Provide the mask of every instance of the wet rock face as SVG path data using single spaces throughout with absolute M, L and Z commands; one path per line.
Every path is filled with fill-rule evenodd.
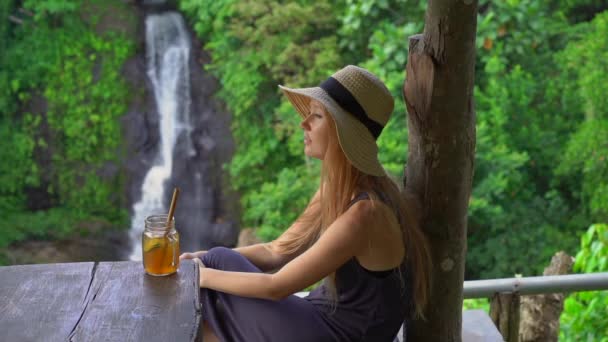
M 121 119 L 122 130 L 126 153 L 123 162 L 123 166 L 126 172 L 126 188 L 127 204 L 129 208 L 141 197 L 141 186 L 146 173 L 154 163 L 157 153 L 160 137 L 158 116 L 150 82 L 146 76 L 145 55 L 142 51 L 126 62 L 124 66 L 124 74 L 134 92 L 128 111 Z
M 204 72 L 201 64 L 209 60 L 195 40 L 193 40 L 190 59 L 191 81 L 192 116 L 193 129 L 191 138 L 194 146 L 195 155 L 189 156 L 178 140 L 177 147 L 174 152 L 174 160 L 171 183 L 183 189 L 180 201 L 181 210 L 176 214 L 176 220 L 182 227 L 182 250 L 208 249 L 214 246 L 235 246 L 238 238 L 239 227 L 237 223 L 238 217 L 236 209 L 237 197 L 229 191 L 228 184 L 223 176 L 222 166 L 230 160 L 234 150 L 234 146 L 230 129 L 230 116 L 220 103 L 213 98 L 217 88 L 217 82 L 208 74 Z
M 208 249 L 214 246 L 235 246 L 238 238 L 239 199 L 237 195 L 229 190 L 229 184 L 223 174 L 222 165 L 229 161 L 233 153 L 234 146 L 230 130 L 230 115 L 221 103 L 213 98 L 218 86 L 216 80 L 203 70 L 203 65 L 211 60 L 197 40 L 193 38 L 190 57 L 191 105 L 191 119 L 193 128 L 190 134 L 194 150 L 193 154 L 181 147 L 185 136 L 180 136 L 174 153 L 172 176 L 166 183 L 167 203 L 174 185 L 181 188 L 180 200 L 175 215 L 182 251 Z M 140 198 L 143 179 L 157 157 L 160 139 L 159 120 L 152 84 L 147 75 L 145 47 L 145 14 L 176 8 L 176 1 L 156 5 L 144 6 L 142 0 L 126 0 L 127 7 L 121 7 L 127 17 L 134 16 L 135 20 L 121 20 L 112 16 L 112 12 L 104 12 L 95 29 L 100 34 L 110 29 L 124 32 L 136 45 L 137 53 L 124 64 L 121 72 L 131 87 L 130 102 L 127 111 L 121 119 L 124 146 L 117 152 L 121 157 L 120 163 L 109 162 L 99 171 L 101 176 L 110 179 L 118 175 L 124 175 L 124 202 L 129 211 Z M 77 236 L 67 240 L 43 242 L 33 241 L 11 246 L 10 262 L 17 263 L 128 260 L 130 245 L 128 233 L 112 231 L 88 237 Z M 24 112 L 39 113 L 43 118 L 40 135 L 50 144 L 48 148 L 35 150 L 35 157 L 41 165 L 49 165 L 53 150 L 53 138 L 44 118 L 48 107 L 42 94 L 34 94 L 31 101 L 26 105 Z M 44 172 L 39 187 L 26 189 L 29 209 L 40 210 L 52 208 L 57 200 L 46 191 L 52 173 Z M 95 3 L 88 3 L 82 14 L 85 19 L 99 12 Z M 100 68 L 96 67 L 93 71 L 95 80 L 99 77 Z M 196 37 L 190 29 L 190 38 Z M 105 227 L 109 231 L 117 227 Z
M 190 251 L 210 248 L 218 245 L 231 247 L 236 245 L 238 234 L 238 197 L 229 190 L 229 186 L 223 174 L 222 165 L 230 160 L 234 149 L 230 128 L 230 115 L 214 97 L 217 87 L 217 81 L 204 71 L 202 63 L 206 63 L 210 59 L 202 51 L 200 44 L 194 38 L 190 54 L 191 110 L 192 129 L 190 136 L 195 152 L 187 148 L 185 132 L 179 136 L 174 150 L 171 177 L 165 184 L 165 194 L 171 194 L 173 187 L 179 187 L 181 191 L 175 215 L 176 227 L 180 234 L 181 251 Z M 160 143 L 159 120 L 152 84 L 147 76 L 145 51 L 143 42 L 138 49 L 139 53 L 125 64 L 123 73 L 134 90 L 133 98 L 128 111 L 122 120 L 126 149 L 124 164 L 126 175 L 126 195 L 129 208 L 141 198 L 141 188 L 144 177 L 156 160 Z M 144 34 L 142 15 L 139 33 Z M 167 208 L 170 196 L 166 196 Z M 191 30 L 190 37 L 195 37 Z
M 46 148 L 37 144 L 34 149 L 33 153 L 33 157 L 37 164 L 43 167 L 43 172 L 40 172 L 40 181 L 39 185 L 34 187 L 30 186 L 26 187 L 25 191 L 27 208 L 32 211 L 49 209 L 56 205 L 57 200 L 57 196 L 49 193 L 48 188 L 52 181 L 52 172 L 44 168 L 52 165 L 52 158 L 55 142 L 47 120 L 47 116 L 48 104 L 45 97 L 40 93 L 36 92 L 31 95 L 30 100 L 24 105 L 23 113 L 32 113 L 40 117 L 40 124 L 38 128 L 37 138 L 41 139 L 47 143 Z

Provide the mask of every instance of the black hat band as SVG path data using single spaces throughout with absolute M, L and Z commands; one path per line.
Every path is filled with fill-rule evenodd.
M 319 86 L 326 91 L 331 98 L 346 111 L 350 113 L 360 122 L 365 126 L 376 140 L 382 131 L 383 126 L 369 118 L 369 117 L 353 95 L 338 81 L 332 77 L 330 77 Z

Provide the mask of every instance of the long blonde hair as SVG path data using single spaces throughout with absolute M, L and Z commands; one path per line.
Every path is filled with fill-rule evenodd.
M 410 269 L 411 273 L 415 315 L 424 317 L 423 312 L 429 297 L 430 254 L 427 241 L 419 227 L 418 210 L 415 205 L 414 197 L 407 194 L 402 195 L 396 183 L 386 175 L 379 177 L 366 174 L 355 168 L 347 159 L 340 147 L 334 122 L 330 115 L 325 115 L 330 124 L 327 150 L 323 159 L 318 196 L 315 195 L 297 221 L 306 227 L 295 231 L 287 231 L 277 239 L 272 242 L 270 246 L 275 252 L 287 255 L 298 255 L 313 245 L 331 224 L 346 211 L 353 197 L 362 192 L 367 192 L 373 205 L 375 201 L 380 200 L 377 193 L 383 194 L 386 203 L 396 215 L 401 228 L 406 252 L 402 265 Z M 334 300 L 338 300 L 335 280 L 335 271 L 325 279 L 325 284 Z

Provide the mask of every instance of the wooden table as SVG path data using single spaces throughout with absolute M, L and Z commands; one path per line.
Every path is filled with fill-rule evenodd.
M 144 273 L 141 262 L 95 262 L 27 265 L 0 267 L 0 340 L 6 341 L 195 341 L 199 339 L 201 308 L 199 299 L 198 268 L 190 259 L 181 263 L 178 273 L 165 277 L 153 277 Z

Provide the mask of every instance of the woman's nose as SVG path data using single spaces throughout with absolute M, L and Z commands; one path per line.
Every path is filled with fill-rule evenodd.
M 309 124 L 307 119 L 303 120 L 300 124 L 300 127 L 305 130 L 309 130 L 310 128 Z

